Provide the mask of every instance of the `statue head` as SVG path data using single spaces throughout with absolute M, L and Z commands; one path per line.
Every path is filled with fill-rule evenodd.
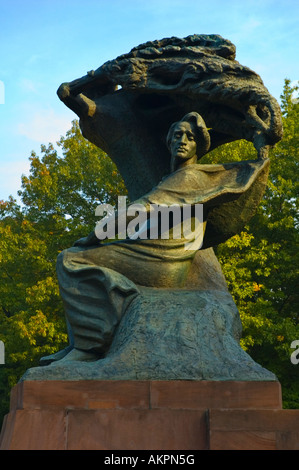
M 210 145 L 210 136 L 204 121 L 200 115 L 196 112 L 192 112 L 187 114 L 179 121 L 172 124 L 167 135 L 167 145 L 171 154 L 171 171 L 173 171 L 179 167 L 187 164 L 194 163 L 205 154 L 208 152 Z

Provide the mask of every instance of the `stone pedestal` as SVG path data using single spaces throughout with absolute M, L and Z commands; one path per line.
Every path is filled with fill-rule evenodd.
M 4 422 L 0 440 L 0 449 L 23 450 L 168 450 L 249 449 L 299 449 L 299 410 L 283 410 L 281 404 L 281 391 L 279 382 L 187 381 L 87 381 L 23 381 L 13 388 L 11 395 L 11 409 Z

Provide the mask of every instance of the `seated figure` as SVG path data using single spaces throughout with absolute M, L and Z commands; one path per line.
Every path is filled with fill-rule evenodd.
M 159 288 L 184 288 L 195 255 L 199 249 L 210 247 L 228 238 L 238 231 L 254 213 L 264 190 L 268 169 L 268 160 L 260 160 L 227 164 L 203 165 L 196 163 L 209 150 L 210 144 L 209 132 L 201 116 L 196 111 L 186 115 L 170 127 L 167 137 L 167 143 L 171 156 L 171 172 L 155 188 L 132 204 L 142 204 L 149 217 L 151 204 L 182 207 L 191 206 L 191 218 L 194 223 L 195 205 L 202 204 L 202 218 L 197 226 L 200 230 L 194 230 L 178 238 L 170 237 L 175 229 L 174 225 L 168 239 L 161 237 L 154 239 L 149 238 L 121 239 L 106 243 L 101 242 L 94 232 L 85 238 L 78 240 L 72 248 L 64 250 L 57 258 L 57 272 L 60 290 L 64 305 L 71 339 L 71 346 L 56 356 L 59 361 L 91 361 L 103 358 L 109 349 L 116 328 L 131 302 L 139 293 L 140 286 Z

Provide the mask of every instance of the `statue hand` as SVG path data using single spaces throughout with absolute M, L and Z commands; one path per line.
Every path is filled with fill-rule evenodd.
M 102 242 L 96 237 L 95 232 L 91 232 L 87 237 L 82 238 L 78 240 L 74 243 L 74 246 L 85 247 L 96 245 L 98 245 Z
M 261 160 L 267 159 L 268 157 L 270 146 L 268 145 L 264 145 L 266 146 L 261 147 L 258 152 L 258 159 Z

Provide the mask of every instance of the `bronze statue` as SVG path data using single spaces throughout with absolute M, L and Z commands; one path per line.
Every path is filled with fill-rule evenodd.
M 191 229 L 187 235 L 174 219 L 167 238 L 163 237 L 159 226 L 158 237 L 128 237 L 106 242 L 99 240 L 94 232 L 60 254 L 57 261 L 57 272 L 61 295 L 64 302 L 70 337 L 70 348 L 41 361 L 51 366 L 28 370 L 27 378 L 47 377 L 98 378 L 158 379 L 275 380 L 275 376 L 254 362 L 239 346 L 241 325 L 238 312 L 227 289 L 212 248 L 240 231 L 255 211 L 265 189 L 269 169 L 268 148 L 281 138 L 281 126 L 279 108 L 275 100 L 270 96 L 257 75 L 234 61 L 234 45 L 218 36 L 191 36 L 183 40 L 172 38 L 142 45 L 83 78 L 61 86 L 58 92 L 61 99 L 79 115 L 83 135 L 107 151 L 119 168 L 126 182 L 132 202 L 128 206 L 142 206 L 146 214 L 146 235 L 151 229 L 151 206 L 178 207 L 182 212 L 185 206 L 190 207 Z M 238 138 L 245 138 L 252 141 L 258 152 L 256 160 L 226 164 L 202 165 L 197 161 L 212 148 Z M 202 204 L 201 220 L 198 225 L 195 208 Z M 175 236 L 178 224 L 180 229 L 180 237 Z

